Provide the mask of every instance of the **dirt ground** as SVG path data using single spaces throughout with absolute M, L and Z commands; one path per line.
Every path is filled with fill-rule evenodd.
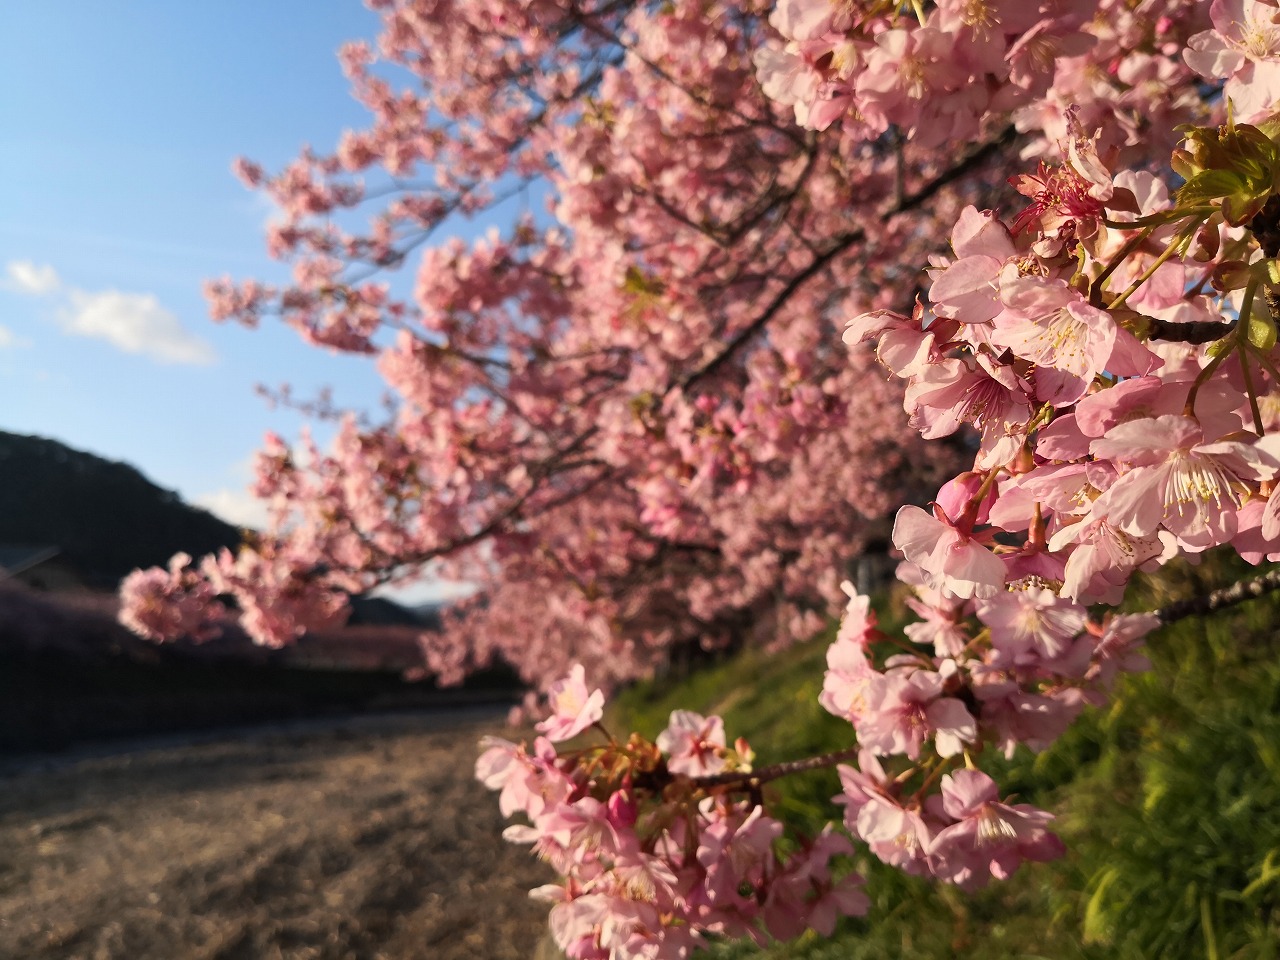
M 501 731 L 499 717 L 490 711 L 459 716 L 368 718 L 222 736 L 213 742 L 149 747 L 0 771 L 0 958 L 7 960 L 270 960 L 274 958 L 328 958 L 533 960 L 545 927 L 545 905 L 528 901 L 526 891 L 550 878 L 525 849 L 502 842 L 497 800 L 472 778 L 478 736 Z

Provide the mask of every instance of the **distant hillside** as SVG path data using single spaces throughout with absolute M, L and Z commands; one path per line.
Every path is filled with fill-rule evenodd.
M 205 511 L 185 504 L 175 493 L 155 485 L 132 466 L 79 451 L 51 439 L 0 432 L 0 544 L 59 546 L 62 560 L 76 568 L 89 586 L 110 589 L 134 568 L 165 564 L 175 552 L 184 551 L 196 556 L 240 543 L 240 531 Z

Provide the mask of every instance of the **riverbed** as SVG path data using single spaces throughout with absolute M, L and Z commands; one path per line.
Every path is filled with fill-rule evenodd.
M 97 746 L 80 755 L 28 760 L 0 771 L 0 957 L 27 960 L 265 960 L 272 958 L 415 960 L 531 960 L 545 926 L 546 905 L 529 901 L 525 892 L 551 878 L 526 850 L 503 842 L 496 798 L 472 779 L 477 740 L 484 732 L 501 732 L 501 716 L 492 709 L 449 714 L 403 715 L 232 731 L 179 741 L 138 741 Z

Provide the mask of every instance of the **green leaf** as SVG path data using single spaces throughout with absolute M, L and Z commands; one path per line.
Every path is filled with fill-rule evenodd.
M 1240 894 L 1246 898 L 1257 893 L 1273 883 L 1280 878 L 1280 870 L 1275 863 L 1278 850 L 1272 849 L 1267 855 L 1262 866 L 1262 874 L 1247 886 Z
M 1209 169 L 1195 174 L 1176 192 L 1178 206 L 1196 206 L 1240 192 L 1248 190 L 1249 185 L 1245 178 L 1233 171 Z
M 1277 330 L 1275 322 L 1269 313 L 1255 309 L 1250 316 L 1247 333 L 1248 342 L 1263 352 L 1268 352 L 1274 347 L 1277 341 Z
M 1107 895 L 1110 887 L 1119 876 L 1119 871 L 1114 868 L 1108 868 L 1099 874 L 1097 885 L 1086 906 L 1082 925 L 1085 944 L 1105 944 L 1111 941 L 1111 924 L 1107 912 L 1109 899 Z

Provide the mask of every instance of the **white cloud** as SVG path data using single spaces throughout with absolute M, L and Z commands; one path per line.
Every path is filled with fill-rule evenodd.
M 61 287 L 61 281 L 53 267 L 48 265 L 38 265 L 31 261 L 22 260 L 6 263 L 5 278 L 2 285 L 5 289 L 30 296 L 45 296 L 58 292 Z
M 8 328 L 0 324 L 0 350 L 29 346 L 30 342 L 23 338 L 19 337 Z
M 59 312 L 59 323 L 66 332 L 106 341 L 125 352 L 145 355 L 164 363 L 208 365 L 215 361 L 216 356 L 210 344 L 184 329 L 176 316 L 164 308 L 153 295 L 128 293 L 112 290 L 90 293 L 79 290 L 70 290 L 67 297 L 68 306 Z
M 228 488 L 224 488 L 213 492 L 196 497 L 194 503 L 228 523 L 240 527 L 263 530 L 268 526 L 269 520 L 266 503 L 245 491 Z
M 53 266 L 15 259 L 6 263 L 0 289 L 31 296 L 45 297 L 56 296 L 61 303 L 54 317 L 65 333 L 106 341 L 124 352 L 147 356 L 162 363 L 208 365 L 217 359 L 212 345 L 186 330 L 176 316 L 162 306 L 154 295 L 107 290 L 92 292 L 64 285 Z M 0 348 L 15 344 L 4 339 L 4 331 L 0 330 Z
M 195 505 L 202 507 L 221 519 L 236 526 L 260 530 L 264 530 L 268 525 L 268 514 L 266 502 L 253 496 L 245 489 L 222 488 L 216 491 L 196 497 L 194 501 Z
M 416 583 L 394 587 L 386 586 L 374 590 L 373 595 L 389 599 L 408 607 L 414 607 L 427 604 L 438 604 L 470 596 L 477 588 L 472 584 L 426 578 Z

